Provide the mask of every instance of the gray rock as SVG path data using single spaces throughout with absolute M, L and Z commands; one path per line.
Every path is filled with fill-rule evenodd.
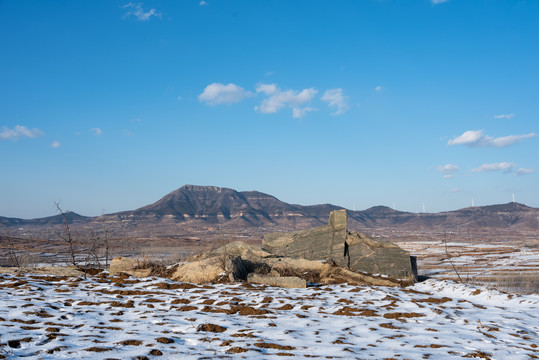
M 262 249 L 272 253 L 281 256 L 314 260 L 324 260 L 328 263 L 363 272 L 388 275 L 396 278 L 407 279 L 415 279 L 417 274 L 412 265 L 410 254 L 393 243 L 374 240 L 360 233 L 352 233 L 347 230 L 347 215 L 346 210 L 337 210 L 330 214 L 328 225 L 302 231 L 287 233 L 275 233 L 266 235 L 263 240 Z
M 306 281 L 298 277 L 292 276 L 280 277 L 263 275 L 252 273 L 247 276 L 247 281 L 252 283 L 288 288 L 306 288 Z

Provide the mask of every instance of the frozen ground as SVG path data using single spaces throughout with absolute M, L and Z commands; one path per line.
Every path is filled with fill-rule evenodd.
M 500 280 L 509 279 L 527 279 L 531 286 L 529 292 L 537 292 L 535 287 L 539 282 L 539 246 L 528 247 L 522 244 L 496 243 L 492 244 L 472 243 L 448 242 L 446 245 L 438 241 L 412 241 L 408 242 L 399 242 L 398 245 L 418 258 L 418 270 L 421 275 L 441 279 L 458 279 L 453 265 L 463 280 L 499 284 Z
M 539 357 L 539 295 L 519 296 L 455 283 L 450 281 L 430 280 L 405 289 L 367 286 L 336 285 L 298 289 L 286 289 L 240 284 L 199 286 L 157 278 L 139 279 L 104 275 L 87 278 L 2 274 L 0 278 L 0 358 L 59 359 L 89 358 L 94 359 L 151 359 L 280 358 L 284 356 L 307 358 L 362 359 L 441 359 L 466 357 L 491 359 L 527 359 Z

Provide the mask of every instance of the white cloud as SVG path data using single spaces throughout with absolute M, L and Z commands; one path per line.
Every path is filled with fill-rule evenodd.
M 318 110 L 313 108 L 307 107 L 303 108 L 292 108 L 293 118 L 300 118 L 307 114 L 307 113 L 313 111 L 314 111 Z
M 60 148 L 61 146 L 60 142 L 58 141 L 53 141 L 51 145 L 52 148 Z
M 131 2 L 121 7 L 127 10 L 125 17 L 134 16 L 137 20 L 142 21 L 147 21 L 153 16 L 160 18 L 162 15 L 154 8 L 147 11 L 142 8 L 143 3 L 133 3 Z
M 432 3 L 435 4 L 445 3 L 446 2 L 450 0 L 431 0 Z
M 96 136 L 98 136 L 102 134 L 102 130 L 99 128 L 93 128 L 89 130 Z
M 177 101 L 181 101 L 182 100 L 182 96 L 177 96 Z
M 536 170 L 532 169 L 519 168 L 514 175 L 519 176 L 530 174 L 534 172 Z
M 455 138 L 448 141 L 448 145 L 466 145 L 472 147 L 505 147 L 521 141 L 525 139 L 534 137 L 537 135 L 533 133 L 518 135 L 511 135 L 503 137 L 493 138 L 487 135 L 484 135 L 482 130 L 471 130 L 465 132 L 461 135 Z
M 11 139 L 16 140 L 22 137 L 35 138 L 44 134 L 41 130 L 34 128 L 35 129 L 30 129 L 25 126 L 17 125 L 12 129 L 3 126 L 0 132 L 0 139 Z
M 209 4 L 205 1 L 200 1 L 199 4 L 201 6 L 207 5 Z
M 122 132 L 123 135 L 127 137 L 130 137 L 135 136 L 134 133 L 127 129 L 123 129 Z
M 344 113 L 349 107 L 346 101 L 347 100 L 345 96 L 343 96 L 343 90 L 339 88 L 337 89 L 331 89 L 326 91 L 321 99 L 322 100 L 328 102 L 328 106 L 336 108 L 336 112 L 332 115 L 338 115 Z
M 517 166 L 516 164 L 508 162 L 499 162 L 501 163 L 484 164 L 477 168 L 472 169 L 471 172 L 473 173 L 486 172 L 501 171 L 507 173 L 512 172 Z
M 256 89 L 256 93 L 263 93 L 269 97 L 261 101 L 260 106 L 256 106 L 254 110 L 264 113 L 274 113 L 285 107 L 289 107 L 292 108 L 294 118 L 295 117 L 300 117 L 304 115 L 309 111 L 315 110 L 307 107 L 301 109 L 301 106 L 311 101 L 318 92 L 316 89 L 312 88 L 303 89 L 302 91 L 298 91 L 290 90 L 282 91 L 274 84 L 259 84 Z
M 384 89 L 383 88 L 381 85 L 379 85 L 375 87 L 375 91 L 380 92 Z
M 278 90 L 276 84 L 259 84 L 256 89 L 256 92 L 259 93 L 261 92 L 267 95 L 271 95 L 277 92 Z
M 202 94 L 198 96 L 199 101 L 208 103 L 209 105 L 228 104 L 236 103 L 242 101 L 246 97 L 253 96 L 250 92 L 246 91 L 241 87 L 234 84 L 230 83 L 226 85 L 219 83 L 212 83 L 205 88 Z
M 445 164 L 447 165 L 437 167 L 437 171 L 441 172 L 444 174 L 443 178 L 452 178 L 454 173 L 455 172 L 459 170 L 459 168 L 457 165 L 451 164 Z
M 506 119 L 508 120 L 514 117 L 515 115 L 514 113 L 511 113 L 507 114 L 503 114 L 495 115 L 494 118 L 497 119 Z

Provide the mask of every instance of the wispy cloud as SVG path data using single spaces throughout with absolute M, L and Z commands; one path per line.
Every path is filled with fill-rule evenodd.
M 498 163 L 484 164 L 477 168 L 472 169 L 471 172 L 473 173 L 488 172 L 501 171 L 507 173 L 514 171 L 514 169 L 518 166 L 514 163 L 508 162 L 502 162 Z
M 375 87 L 375 91 L 377 92 L 381 92 L 384 88 L 380 85 L 379 85 Z
M 503 114 L 495 115 L 494 118 L 497 119 L 506 119 L 508 120 L 514 117 L 515 115 L 514 113 L 511 113 L 507 114 Z
M 312 111 L 316 111 L 317 109 L 309 107 L 306 107 L 302 108 L 292 108 L 293 118 L 301 118 L 307 114 L 307 113 Z
M 42 131 L 36 128 L 32 129 L 27 128 L 26 126 L 17 125 L 12 129 L 3 126 L 0 132 L 0 139 L 4 140 L 7 139 L 17 140 L 23 137 L 31 138 L 35 138 L 44 135 Z
M 102 129 L 101 129 L 97 127 L 95 128 L 90 129 L 90 130 L 95 136 L 99 136 L 103 134 Z
M 530 174 L 534 172 L 536 170 L 534 169 L 519 168 L 516 172 L 515 175 L 517 176 L 521 176 Z
M 320 100 L 327 102 L 329 107 L 337 109 L 332 115 L 339 115 L 345 112 L 349 107 L 347 103 L 347 98 L 343 94 L 343 90 L 339 88 L 335 89 L 326 90 L 324 94 Z
M 199 4 L 201 6 L 207 5 L 209 4 L 205 1 L 200 1 Z
M 125 17 L 129 17 L 131 16 L 135 17 L 138 21 L 148 21 L 152 16 L 156 17 L 161 18 L 162 14 L 154 8 L 148 9 L 150 10 L 145 10 L 142 3 L 135 3 L 129 2 L 121 7 L 126 10 Z
M 444 3 L 450 1 L 448 0 L 431 0 L 431 3 L 436 4 Z
M 439 166 L 436 169 L 436 170 L 444 174 L 443 178 L 450 178 L 454 177 L 454 173 L 459 170 L 459 167 L 457 165 L 453 164 L 445 164 L 447 165 Z
M 463 133 L 463 134 L 448 141 L 448 145 L 464 145 L 472 147 L 505 147 L 519 142 L 525 139 L 532 138 L 537 135 L 533 133 L 518 135 L 511 135 L 502 137 L 494 138 L 484 134 L 482 130 L 471 130 Z
M 59 141 L 53 141 L 51 145 L 49 145 L 53 148 L 60 148 L 61 146 L 61 145 Z
M 318 92 L 315 88 L 307 88 L 300 91 L 291 90 L 281 91 L 277 85 L 273 84 L 259 84 L 256 89 L 256 92 L 264 94 L 268 97 L 262 101 L 260 105 L 255 107 L 255 110 L 264 113 L 274 113 L 285 107 L 292 108 L 293 117 L 303 117 L 307 112 L 315 110 L 308 107 L 301 107 L 305 104 L 311 101 Z
M 210 105 L 229 104 L 236 103 L 242 101 L 243 99 L 253 95 L 250 92 L 245 90 L 241 87 L 234 84 L 230 83 L 226 85 L 219 83 L 212 83 L 205 88 L 202 94 L 199 95 L 198 98 L 200 102 L 204 102 Z

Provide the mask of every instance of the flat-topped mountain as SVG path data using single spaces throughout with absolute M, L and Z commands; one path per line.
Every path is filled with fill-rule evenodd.
M 219 227 L 224 228 L 228 226 L 237 229 L 252 228 L 254 233 L 262 233 L 268 231 L 297 230 L 324 225 L 331 211 L 342 209 L 341 207 L 329 204 L 306 206 L 286 203 L 270 195 L 255 191 L 239 192 L 233 189 L 210 186 L 186 185 L 169 193 L 155 203 L 130 211 L 126 211 L 94 217 L 85 217 L 72 212 L 66 212 L 70 224 L 78 225 L 106 224 L 116 236 L 141 236 L 145 234 L 173 235 L 188 232 L 195 228 Z M 392 231 L 421 231 L 438 232 L 442 231 L 509 230 L 531 232 L 539 230 L 539 209 L 516 203 L 478 207 L 470 207 L 454 211 L 435 213 L 414 213 L 397 211 L 384 206 L 377 206 L 361 211 L 348 211 L 350 230 L 363 231 L 385 229 Z M 63 220 L 61 214 L 49 217 L 29 220 L 0 217 L 0 224 L 5 228 L 23 229 L 27 233 L 39 233 L 54 225 L 62 224 Z
M 160 220 L 167 219 L 172 219 L 176 221 L 201 220 L 211 223 L 218 223 L 233 221 L 247 225 L 258 226 L 268 223 L 274 224 L 281 219 L 293 217 L 301 217 L 317 223 L 322 222 L 323 218 L 328 216 L 330 211 L 341 208 L 330 204 L 311 206 L 292 205 L 281 201 L 270 195 L 255 191 L 239 192 L 233 189 L 210 186 L 202 186 L 186 185 L 166 195 L 155 203 L 140 208 L 135 210 L 106 215 L 103 217 L 135 218 L 141 220 L 149 218 Z

